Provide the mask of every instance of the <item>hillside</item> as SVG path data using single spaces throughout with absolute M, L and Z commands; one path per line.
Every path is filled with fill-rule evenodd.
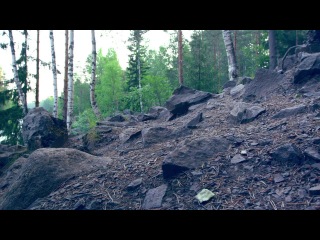
M 320 84 L 318 72 L 314 71 L 301 73 L 302 62 L 288 69 L 282 74 L 275 71 L 261 69 L 257 71 L 254 79 L 240 78 L 237 83 L 227 83 L 222 94 L 212 94 L 183 87 L 176 89 L 171 98 L 167 100 L 166 108 L 155 107 L 146 115 L 123 114 L 98 123 L 96 129 L 87 134 L 70 138 L 63 148 L 47 149 L 42 148 L 20 158 L 3 173 L 0 180 L 0 209 L 16 209 L 127 210 L 154 209 L 163 210 L 206 210 L 285 209 L 289 210 L 304 209 L 320 209 L 320 154 L 319 150 L 320 138 Z M 41 195 L 30 185 L 37 184 L 37 190 L 41 187 L 46 191 L 46 184 L 30 161 L 35 160 L 39 162 L 40 156 L 48 156 L 48 160 L 60 152 L 58 160 L 70 156 L 65 148 L 77 149 L 84 153 L 80 158 L 89 159 L 79 165 L 75 164 L 69 169 L 54 165 L 59 171 L 53 168 L 46 173 L 54 177 L 64 172 L 70 172 L 63 181 L 56 182 L 57 186 Z M 195 197 L 203 189 L 209 190 L 214 196 L 202 202 Z M 23 203 L 19 202 L 27 191 L 32 201 Z M 6 204 L 13 199 L 18 205 Z M 78 151 L 69 153 L 77 157 Z M 312 57 L 311 55 L 306 57 L 305 61 Z M 98 167 L 92 167 L 96 161 Z

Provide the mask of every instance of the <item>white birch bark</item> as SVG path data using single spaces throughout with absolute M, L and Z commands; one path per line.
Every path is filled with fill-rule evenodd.
M 58 118 L 58 97 L 57 82 L 57 78 L 56 61 L 55 54 L 54 43 L 54 39 L 53 30 L 50 30 L 49 36 L 50 38 L 51 47 L 52 61 L 52 66 L 53 78 L 54 96 L 53 117 Z
M 101 117 L 101 115 L 98 107 L 96 101 L 95 94 L 96 76 L 96 54 L 97 56 L 96 49 L 95 31 L 91 29 L 92 40 L 92 74 L 91 78 L 92 78 L 90 85 L 90 99 L 92 108 L 97 118 L 100 119 Z
M 28 112 L 28 110 L 25 95 L 22 89 L 22 88 L 21 84 L 19 80 L 17 68 L 16 64 L 16 60 L 15 53 L 13 37 L 12 30 L 8 30 L 9 34 L 10 43 L 12 58 L 12 64 L 14 77 L 14 81 L 17 87 L 18 92 L 20 101 L 21 101 L 23 110 L 23 114 L 26 115 Z
M 228 60 L 228 64 L 229 80 L 233 80 L 238 77 L 238 72 L 236 58 L 232 40 L 231 34 L 230 30 L 222 30 L 222 33 L 225 46 Z
M 68 133 L 70 134 L 72 122 L 73 110 L 73 58 L 74 40 L 74 30 L 70 30 L 70 35 L 69 54 L 68 73 L 68 94 L 67 113 L 67 125 Z

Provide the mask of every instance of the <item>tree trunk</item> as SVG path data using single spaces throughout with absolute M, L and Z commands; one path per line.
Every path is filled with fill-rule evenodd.
M 70 134 L 72 122 L 73 110 L 73 58 L 74 40 L 74 30 L 70 30 L 70 35 L 69 54 L 68 73 L 68 94 L 67 113 L 67 125 L 68 133 Z
M 238 70 L 236 58 L 232 40 L 230 30 L 222 30 L 222 32 L 224 43 L 226 50 L 228 60 L 228 64 L 229 80 L 233 80 L 238 77 Z
M 141 79 L 141 69 L 140 60 L 140 56 L 138 53 L 137 65 L 138 63 L 138 82 L 139 90 L 140 106 L 141 112 L 143 112 L 143 107 L 142 94 Z M 138 50 L 139 52 L 139 49 Z
M 276 50 L 276 43 L 275 34 L 275 30 L 270 30 L 268 31 L 269 39 L 269 59 L 270 63 L 269 65 L 269 69 L 273 70 L 275 69 L 277 65 Z
M 91 30 L 92 40 L 92 79 L 90 85 L 90 99 L 92 108 L 98 120 L 99 119 L 101 118 L 101 115 L 98 107 L 96 102 L 95 95 L 96 74 L 96 54 L 97 56 L 96 49 L 95 31 Z
M 27 57 L 28 41 L 28 31 L 26 30 L 24 30 L 25 40 L 25 64 L 26 74 L 25 72 L 26 76 L 25 91 L 24 90 L 25 97 L 25 101 L 27 106 L 27 99 L 28 83 L 28 68 L 27 61 L 28 61 Z
M 66 123 L 67 119 L 67 111 L 68 93 L 68 47 L 69 37 L 68 30 L 65 30 L 65 67 L 64 84 L 64 91 L 63 108 L 63 119 Z
M 178 30 L 178 69 L 179 83 L 181 87 L 184 83 L 183 74 L 183 54 L 182 37 L 182 30 Z
M 39 38 L 40 30 L 37 30 L 37 52 L 36 69 L 36 87 L 35 91 L 36 89 L 35 102 L 35 107 L 39 107 Z
M 49 33 L 51 45 L 52 63 L 53 78 L 54 94 L 54 101 L 53 112 L 53 116 L 56 118 L 58 118 L 58 98 L 57 81 L 57 76 L 56 63 L 55 52 L 54 45 L 54 41 L 53 30 L 50 30 L 50 35 Z
M 12 30 L 8 30 L 9 32 L 10 43 L 12 58 L 12 64 L 14 76 L 14 80 L 17 87 L 18 92 L 20 101 L 21 101 L 23 110 L 23 114 L 26 115 L 28 112 L 27 104 L 25 100 L 25 95 L 22 89 L 21 83 L 20 83 L 17 69 L 16 62 L 15 52 L 14 45 Z

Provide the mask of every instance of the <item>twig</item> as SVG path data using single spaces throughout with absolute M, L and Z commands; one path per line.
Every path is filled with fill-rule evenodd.
M 271 200 L 269 200 L 269 202 L 272 206 L 274 210 L 277 210 L 276 204 Z
M 109 197 L 112 201 L 113 202 L 114 202 L 113 198 L 112 198 L 107 189 L 106 190 L 106 191 Z
M 175 196 L 177 200 L 177 201 L 179 205 L 179 199 L 177 195 L 178 194 L 173 193 Z

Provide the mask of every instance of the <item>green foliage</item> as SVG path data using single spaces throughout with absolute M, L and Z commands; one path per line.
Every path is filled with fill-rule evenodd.
M 85 110 L 80 114 L 77 116 L 75 122 L 73 123 L 71 132 L 74 134 L 79 133 L 85 133 L 96 126 L 96 122 L 97 120 L 95 115 L 92 109 L 91 108 Z
M 43 100 L 39 103 L 39 106 L 44 108 L 45 109 L 50 113 L 52 114 L 53 112 L 54 100 L 53 96 L 48 97 L 47 99 Z
M 79 115 L 86 110 L 91 108 L 90 97 L 90 87 L 89 83 L 85 81 L 81 81 L 80 76 L 77 74 L 75 74 L 74 77 L 75 80 L 74 85 L 74 102 L 73 111 L 74 115 Z
M 96 89 L 95 89 L 97 104 L 103 117 L 110 115 L 119 110 L 122 109 L 122 100 L 125 94 L 124 91 L 125 81 L 124 83 L 123 75 L 124 75 L 118 60 L 117 55 L 114 49 L 108 49 L 107 55 L 103 57 L 101 49 L 100 49 L 97 55 L 97 76 Z
M 16 105 L 14 106 L 0 111 L 0 120 L 1 118 L 0 125 L 0 139 L 3 137 L 3 139 L 0 143 L 5 144 L 9 144 L 14 145 L 19 144 L 23 144 L 23 141 L 21 133 L 22 122 L 21 120 L 23 117 L 22 107 Z

